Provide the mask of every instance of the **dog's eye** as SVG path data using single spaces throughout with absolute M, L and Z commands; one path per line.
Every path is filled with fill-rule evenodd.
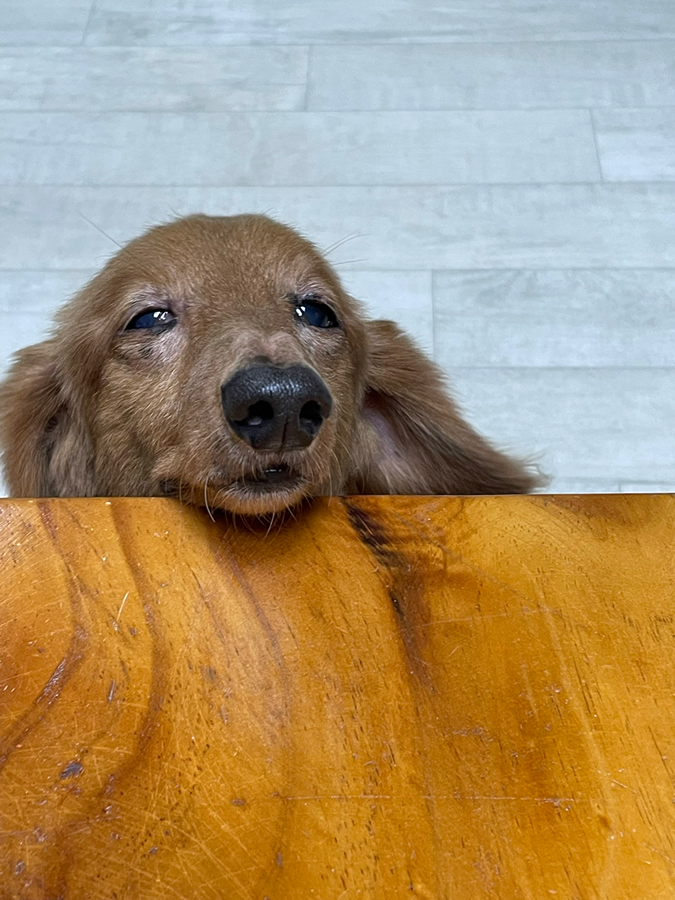
M 171 327 L 177 322 L 176 318 L 169 310 L 163 309 L 153 309 L 144 311 L 135 316 L 127 325 L 125 330 L 146 329 L 144 330 L 163 331 Z
M 333 310 L 327 305 L 309 298 L 306 298 L 301 300 L 297 300 L 295 308 L 296 316 L 304 321 L 308 325 L 319 328 L 335 328 L 341 326 Z

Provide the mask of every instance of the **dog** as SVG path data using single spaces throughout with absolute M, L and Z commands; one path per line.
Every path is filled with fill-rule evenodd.
M 541 483 L 533 467 L 499 452 L 461 417 L 437 368 L 393 322 L 368 320 L 317 248 L 291 228 L 258 214 L 223 217 L 192 215 L 154 228 L 125 246 L 60 312 L 51 338 L 19 352 L 0 391 L 0 435 L 6 479 L 12 496 L 178 496 L 191 503 L 244 515 L 270 514 L 289 508 L 312 496 L 342 494 L 493 494 L 529 492 Z

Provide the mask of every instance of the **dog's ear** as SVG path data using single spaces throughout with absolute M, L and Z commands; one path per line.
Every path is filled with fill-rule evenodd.
M 447 393 L 440 371 L 393 322 L 373 321 L 368 324 L 368 359 L 367 386 L 358 429 L 357 470 L 350 481 L 350 487 L 362 493 L 403 494 L 496 494 L 528 492 L 542 483 L 542 479 L 525 464 L 509 457 L 494 448 L 465 422 Z
M 89 439 L 73 399 L 57 366 L 54 339 L 21 350 L 0 389 L 0 438 L 6 482 L 12 496 L 36 497 L 53 496 L 88 496 L 95 492 Z

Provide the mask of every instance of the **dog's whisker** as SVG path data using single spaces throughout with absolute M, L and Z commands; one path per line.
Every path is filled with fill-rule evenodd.
M 331 261 L 331 265 L 335 268 L 340 266 L 351 265 L 351 264 L 367 262 L 367 258 L 356 258 L 352 259 L 338 261 Z
M 215 519 L 212 513 L 208 503 L 208 498 L 207 494 L 208 488 L 208 475 L 204 483 L 204 504 L 208 514 L 212 521 L 215 522 Z
M 298 521 L 298 517 L 295 514 L 295 510 L 291 507 L 289 507 L 284 511 L 293 519 L 294 523 Z
M 335 496 L 337 492 L 335 490 L 333 484 L 333 475 L 332 466 L 329 469 L 329 496 Z M 332 448 L 331 454 L 335 461 L 337 469 L 341 468 L 340 467 L 340 456 L 339 456 L 336 448 Z
M 322 253 L 326 256 L 335 250 L 358 237 L 363 237 L 364 235 L 359 232 L 352 232 L 325 248 L 322 248 Z
M 269 525 L 266 532 L 265 537 L 269 537 L 269 535 L 273 527 L 275 519 L 275 512 L 272 512 L 271 515 Z
M 116 246 L 121 249 L 123 248 L 123 245 L 118 242 L 111 236 L 102 228 L 90 219 L 83 213 L 78 208 L 77 213 L 89 224 L 96 230 L 102 234 Z

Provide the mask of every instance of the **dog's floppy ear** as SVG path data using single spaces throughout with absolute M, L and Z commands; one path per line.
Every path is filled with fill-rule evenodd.
M 28 497 L 53 496 L 85 496 L 94 494 L 94 485 L 89 438 L 57 367 L 54 339 L 21 350 L 0 389 L 0 443 L 2 447 L 5 476 L 11 495 Z
M 465 422 L 446 392 L 442 375 L 437 368 L 393 322 L 372 320 L 368 325 L 368 359 L 367 386 L 358 430 L 359 434 L 358 468 L 351 481 L 354 489 L 362 493 L 403 494 L 487 494 L 524 493 L 538 486 L 542 480 L 521 462 L 510 458 L 494 448 Z

